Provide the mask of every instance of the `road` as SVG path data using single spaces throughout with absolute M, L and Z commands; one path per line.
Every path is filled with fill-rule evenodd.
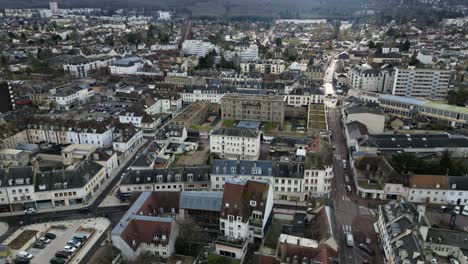
M 373 259 L 357 247 L 358 244 L 364 243 L 367 238 L 371 238 L 375 245 L 377 240 L 373 227 L 374 220 L 369 209 L 364 204 L 368 203 L 356 196 L 354 186 L 352 186 L 352 176 L 349 170 L 350 164 L 348 158 L 348 153 L 342 120 L 341 109 L 334 104 L 330 104 L 334 107 L 327 107 L 327 117 L 328 129 L 332 132 L 331 139 L 331 144 L 334 146 L 333 159 L 334 172 L 335 176 L 332 183 L 332 192 L 331 197 L 334 202 L 334 206 L 336 215 L 336 223 L 337 237 L 339 245 L 340 263 L 347 263 L 352 264 L 363 263 L 367 260 L 371 263 L 381 263 L 379 254 Z M 331 60 L 324 77 L 324 83 L 327 90 L 326 93 L 336 98 L 333 83 L 333 76 L 336 60 Z M 353 233 L 355 247 L 348 247 L 346 243 L 346 233 Z M 345 182 L 345 173 L 349 178 L 349 183 Z M 351 187 L 351 191 L 347 190 L 347 183 Z M 378 252 L 378 247 L 373 247 L 374 251 Z M 346 169 L 342 166 L 345 161 Z

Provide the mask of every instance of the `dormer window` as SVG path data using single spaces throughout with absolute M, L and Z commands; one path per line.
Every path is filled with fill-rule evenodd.
M 250 206 L 255 207 L 256 205 L 256 201 L 255 200 L 251 200 L 250 202 Z
M 258 175 L 262 173 L 262 169 L 259 167 L 253 167 L 251 173 L 254 175 Z
M 236 173 L 236 167 L 231 167 L 231 173 Z
M 163 178 L 162 175 L 158 175 L 157 177 L 157 181 L 160 182 L 162 182 Z
M 181 179 L 181 175 L 177 174 L 175 177 L 176 182 L 177 181 L 180 181 Z
M 191 181 L 189 182 L 193 181 L 193 174 L 188 174 L 187 177 L 188 181 Z

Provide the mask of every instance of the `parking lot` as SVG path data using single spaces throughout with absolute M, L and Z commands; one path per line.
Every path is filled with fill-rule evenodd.
M 32 254 L 33 256 L 30 263 L 39 264 L 50 263 L 50 260 L 54 257 L 56 252 L 64 249 L 67 244 L 67 242 L 77 235 L 86 235 L 87 237 L 84 243 L 76 250 L 67 263 L 79 263 L 80 261 L 98 240 L 101 235 L 106 231 L 110 224 L 109 220 L 105 218 L 91 218 L 87 219 L 64 221 L 26 226 L 23 229 L 16 232 L 6 240 L 6 242 L 11 241 L 25 230 L 33 230 L 37 231 L 37 236 L 28 241 L 18 250 L 13 251 L 11 255 L 16 256 L 19 251 L 26 251 Z M 56 235 L 56 238 L 52 240 L 42 248 L 33 248 L 32 246 L 36 240 L 41 238 L 45 233 L 51 233 Z

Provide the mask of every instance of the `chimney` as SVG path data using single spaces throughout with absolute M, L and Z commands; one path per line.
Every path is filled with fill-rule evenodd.
M 300 239 L 298 237 L 297 241 L 297 245 L 300 245 Z
M 421 223 L 422 218 L 425 214 L 426 206 L 424 205 L 418 205 L 417 208 L 419 214 L 418 217 L 418 223 Z

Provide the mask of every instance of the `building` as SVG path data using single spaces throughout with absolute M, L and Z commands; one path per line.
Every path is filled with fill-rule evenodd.
M 260 153 L 260 133 L 254 130 L 243 128 L 218 128 L 210 132 L 210 152 L 218 154 L 220 157 L 230 159 L 237 159 L 258 160 Z
M 126 213 L 112 231 L 111 236 L 112 244 L 119 249 L 124 260 L 135 261 L 141 255 L 147 253 L 164 258 L 170 257 L 175 251 L 175 244 L 179 231 L 179 227 L 176 220 L 177 213 L 179 210 L 179 200 L 180 194 L 177 192 L 142 192 Z
M 451 76 L 451 71 L 445 70 L 422 69 L 420 68 L 409 67 L 407 68 L 396 68 L 395 77 L 392 94 L 397 96 L 416 97 L 438 100 L 444 100 L 448 93 Z
M 393 201 L 387 204 L 379 206 L 378 216 L 378 220 L 375 225 L 378 232 L 384 253 L 386 263 L 394 264 L 399 263 L 443 263 L 449 260 L 454 263 L 466 263 L 468 234 L 466 232 L 455 230 L 449 230 L 436 227 L 429 222 L 425 215 L 425 206 L 421 205 L 416 206 L 405 201 L 399 202 Z
M 257 180 L 232 179 L 226 182 L 223 194 L 220 221 L 220 230 L 221 234 L 216 241 L 215 248 L 215 252 L 219 255 L 226 256 L 238 259 L 243 259 L 247 249 L 247 245 L 257 239 L 262 240 L 268 229 L 271 221 L 273 205 L 273 190 L 271 186 L 268 182 Z
M 95 94 L 93 89 L 91 87 L 83 86 L 76 86 L 72 84 L 68 84 L 66 85 L 60 86 L 53 89 L 50 98 L 55 98 L 55 107 L 59 110 L 69 110 L 76 107 L 80 104 L 86 103 L 93 98 Z
M 377 98 L 380 107 L 385 113 L 404 118 L 411 118 L 419 116 L 422 116 L 435 123 L 445 124 L 454 127 L 463 127 L 468 125 L 468 108 L 445 104 L 422 99 L 418 99 L 410 97 L 405 97 L 389 95 L 383 95 Z
M 246 74 L 257 72 L 267 74 L 280 74 L 285 71 L 286 67 L 285 61 L 281 60 L 275 60 L 272 59 L 268 60 L 254 60 L 240 63 L 241 73 Z
M 126 57 L 128 58 L 124 58 L 117 60 L 113 61 L 109 67 L 110 74 L 113 75 L 136 75 L 139 69 L 143 67 L 144 63 L 143 60 L 138 57 Z
M 82 56 L 80 56 L 70 59 L 65 63 L 63 65 L 63 70 L 67 73 L 75 77 L 80 78 L 89 77 L 93 71 L 100 70 L 98 69 L 106 68 L 111 65 L 115 58 L 109 56 L 105 56 L 93 58 L 86 58 Z
M 274 95 L 256 95 L 232 94 L 225 94 L 221 100 L 221 110 L 222 118 L 240 120 L 245 120 L 277 123 L 282 127 L 284 123 L 284 116 L 286 100 L 286 96 Z
M 311 152 L 307 154 L 304 165 L 304 180 L 303 184 L 304 192 L 306 193 L 305 200 L 309 197 L 329 197 L 332 189 L 331 186 L 334 176 L 332 155 L 330 146 L 322 146 L 319 152 Z
M 323 90 L 322 90 L 318 87 L 306 87 L 304 88 L 296 88 L 290 92 L 287 96 L 287 105 L 290 106 L 296 106 L 294 107 L 304 106 L 308 107 L 310 103 L 311 104 L 323 104 L 324 102 L 324 98 L 325 98 Z
M 454 157 L 468 157 L 468 138 L 460 135 L 440 134 L 373 134 L 375 135 L 370 135 L 358 141 L 355 147 L 356 151 L 361 151 L 370 154 L 376 154 L 382 152 L 390 153 L 391 152 L 398 153 L 402 152 L 413 153 L 430 153 L 447 151 Z
M 198 125 L 203 123 L 209 115 L 211 107 L 209 102 L 203 101 L 196 101 L 187 107 L 173 119 L 171 121 L 172 124 L 187 127 L 194 125 Z
M 243 62 L 247 61 L 256 60 L 259 58 L 258 53 L 258 47 L 256 44 L 252 44 L 252 45 L 244 47 L 245 46 L 236 46 L 233 51 L 227 50 L 222 52 L 225 58 L 225 59 L 230 61 L 235 60 Z
M 152 168 L 137 170 L 133 169 L 124 175 L 119 186 L 121 192 L 126 193 L 146 191 L 168 191 L 177 192 L 185 190 L 210 190 L 210 178 L 209 174 L 210 170 L 210 166 L 201 166 L 197 167 L 175 167 L 160 169 L 150 169 Z
M 30 161 L 30 156 L 28 152 L 23 150 L 13 149 L 0 149 L 0 163 L 2 167 L 17 167 L 26 166 Z
M 270 183 L 274 191 L 274 197 L 275 203 L 282 203 L 282 201 L 305 201 L 310 194 L 304 191 L 304 164 L 297 162 L 277 162 L 261 160 L 257 161 L 245 160 L 213 160 L 210 176 L 211 180 L 211 186 L 213 190 L 224 190 L 225 182 L 231 179 L 254 179 L 266 181 Z
M 209 42 L 206 42 L 202 40 L 189 39 L 191 40 L 185 40 L 182 44 L 182 53 L 188 55 L 195 55 L 199 57 L 203 57 L 207 55 L 209 53 L 214 50 L 219 54 L 220 49 L 215 45 Z
M 59 14 L 60 11 L 58 7 L 58 3 L 56 1 L 52 1 L 50 2 L 49 3 L 50 10 L 52 14 L 52 15 L 56 15 Z
M 365 125 L 369 134 L 379 134 L 384 132 L 385 124 L 385 116 L 382 110 L 378 108 L 374 107 L 356 106 L 348 107 L 343 108 L 343 115 L 344 123 L 347 124 L 354 122 L 358 122 Z
M 373 69 L 370 65 L 364 64 L 366 65 L 352 65 L 350 68 L 348 73 L 349 83 L 352 88 L 363 91 L 372 92 L 387 93 L 391 93 L 393 88 L 395 75 L 395 70 L 391 69 Z

